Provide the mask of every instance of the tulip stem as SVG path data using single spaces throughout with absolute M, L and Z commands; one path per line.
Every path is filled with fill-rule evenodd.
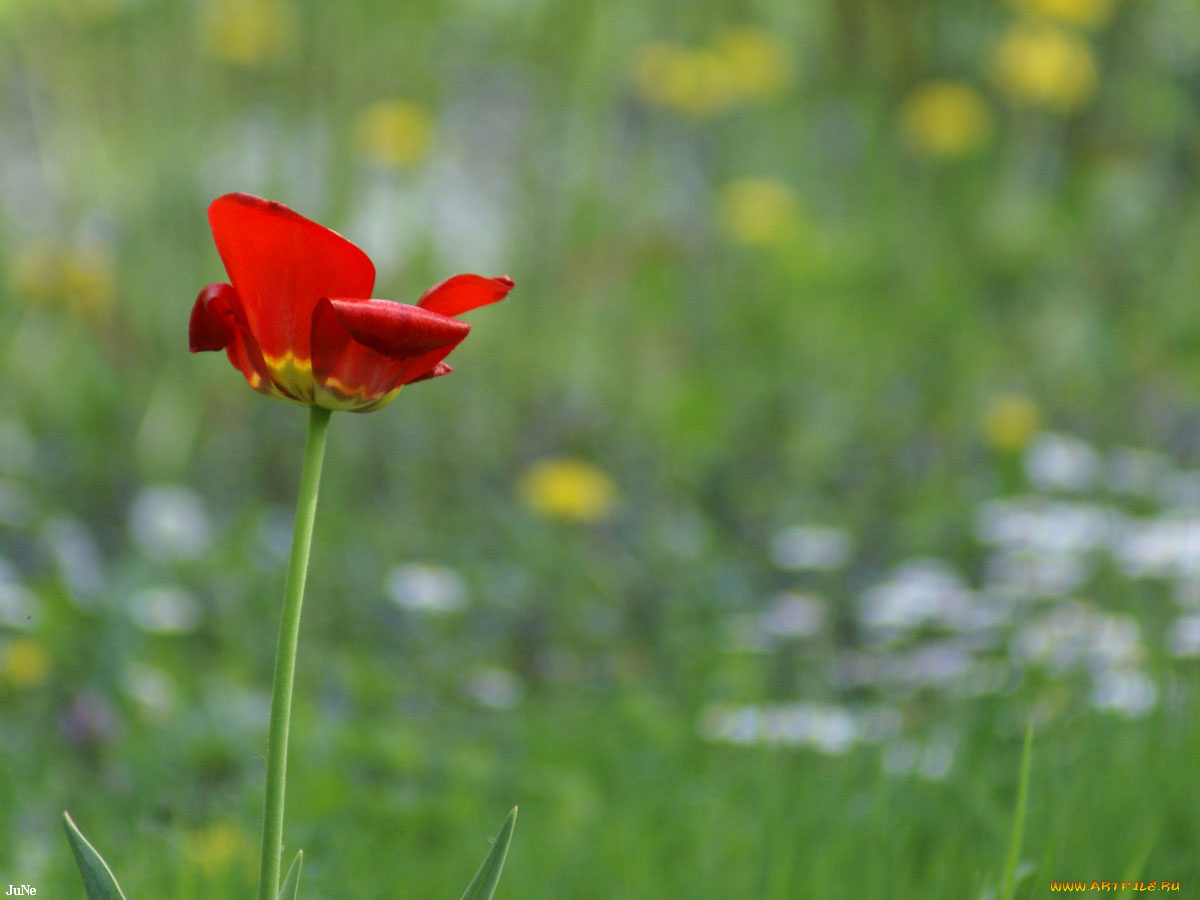
M 311 411 L 293 531 L 275 665 L 268 737 L 267 772 L 262 848 L 258 900 L 277 900 L 280 878 L 287 753 L 295 665 L 302 605 L 325 445 L 331 410 L 313 405 Z

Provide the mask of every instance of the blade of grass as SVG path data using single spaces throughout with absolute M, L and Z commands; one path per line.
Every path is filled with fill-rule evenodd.
M 298 892 L 298 885 L 303 859 L 303 851 L 298 851 L 290 867 L 282 884 L 279 895 L 279 900 L 296 900 Z
M 1136 881 L 1145 870 L 1146 864 L 1157 841 L 1160 826 L 1155 825 L 1148 830 L 1143 840 L 1131 859 L 1122 877 L 1122 881 Z
M 88 900 L 125 900 L 125 896 L 122 892 L 111 870 L 101 856 L 79 830 L 68 813 L 64 811 L 63 816 L 64 826 L 74 855 L 83 880 Z
M 1027 805 L 1033 732 L 1033 723 L 1032 718 L 1028 722 L 1024 738 L 1017 797 L 1014 814 L 1012 831 L 1004 868 L 1001 892 L 1001 900 L 1013 900 L 1017 884 L 1016 874 L 1020 856 Z
M 517 810 L 515 806 L 505 820 L 488 855 L 480 867 L 463 895 L 462 900 L 490 900 L 495 892 L 505 860 L 514 827 Z

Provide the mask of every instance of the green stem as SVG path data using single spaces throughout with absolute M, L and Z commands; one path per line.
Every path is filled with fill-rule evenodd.
M 326 438 L 331 410 L 312 406 L 295 518 L 276 657 L 268 738 L 266 787 L 261 864 L 258 900 L 277 900 L 280 878 L 287 753 L 294 675 L 301 611 Z

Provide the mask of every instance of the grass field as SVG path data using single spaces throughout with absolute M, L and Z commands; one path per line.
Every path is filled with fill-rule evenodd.
M 305 849 L 302 898 L 458 898 L 511 806 L 521 810 L 498 898 L 1000 898 L 1027 722 L 1036 726 L 1016 897 L 1043 897 L 1055 881 L 1178 881 L 1182 897 L 1200 887 L 1200 212 L 1200 8 L 1187 0 L 1011 0 L 717 4 L 445 0 L 439 4 L 196 0 L 0 0 L 0 772 L 0 884 L 32 884 L 46 898 L 83 896 L 58 817 L 67 808 L 112 865 L 130 899 L 251 897 L 256 876 L 271 668 L 306 411 L 256 395 L 218 354 L 187 354 L 187 317 L 198 289 L 225 277 L 204 214 L 214 196 L 240 190 L 276 199 L 348 236 L 377 263 L 377 296 L 406 301 L 456 271 L 513 277 L 512 297 L 475 313 L 450 377 L 412 386 L 377 414 L 333 416 L 301 638 L 285 842 Z

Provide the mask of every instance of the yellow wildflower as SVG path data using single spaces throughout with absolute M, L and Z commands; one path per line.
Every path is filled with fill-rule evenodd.
M 371 162 L 386 166 L 400 168 L 414 164 L 424 157 L 429 147 L 432 129 L 430 118 L 424 107 L 410 101 L 387 100 L 378 102 L 364 109 L 358 116 L 356 131 L 361 154 Z
M 684 57 L 690 53 L 687 48 L 677 43 L 666 41 L 654 41 L 644 45 L 638 50 L 634 66 L 634 79 L 638 90 L 644 99 L 653 104 L 666 105 L 671 104 L 676 93 L 674 86 L 676 69 L 683 64 Z
M 709 50 L 695 50 L 677 43 L 661 41 L 645 45 L 639 52 L 635 68 L 635 78 L 639 91 L 648 102 L 671 107 L 696 116 L 708 116 L 723 110 L 735 99 L 737 92 L 736 79 L 727 60 L 716 52 Z
M 285 0 L 209 0 L 202 9 L 201 34 L 203 46 L 213 57 L 231 64 L 254 67 L 272 64 L 288 57 L 294 52 L 299 35 L 299 20 L 295 7 Z
M 784 183 L 764 178 L 745 178 L 729 182 L 722 190 L 718 202 L 719 222 L 729 238 L 738 243 L 762 246 L 789 242 L 802 230 L 803 224 L 794 193 Z
M 110 254 L 100 246 L 77 247 L 49 241 L 32 244 L 20 251 L 12 261 L 10 275 L 13 293 L 29 302 L 44 303 L 62 303 L 78 313 L 97 315 L 104 313 L 111 305 L 116 293 L 115 264 Z
M 915 150 L 930 157 L 951 158 L 968 155 L 980 149 L 992 133 L 992 118 L 984 99 L 975 89 L 967 85 L 948 81 L 932 81 L 915 90 L 904 103 L 901 112 L 901 125 L 907 143 Z
M 608 517 L 618 505 L 618 494 L 616 486 L 607 474 L 585 461 L 567 458 L 542 460 L 536 463 L 525 472 L 518 485 L 518 494 L 522 502 L 531 510 L 547 517 L 586 523 L 596 523 Z
M 1115 0 L 1017 0 L 1017 5 L 1027 14 L 1033 17 L 1052 19 L 1070 25 L 1087 28 L 1094 28 L 1107 24 L 1111 19 L 1115 6 Z
M 790 76 L 791 60 L 787 45 L 764 29 L 747 26 L 728 28 L 718 34 L 709 46 L 695 48 L 671 41 L 657 41 L 646 44 L 639 50 L 634 67 L 635 83 L 640 94 L 649 103 L 670 107 L 697 117 L 710 116 L 724 111 L 740 103 L 761 101 L 777 95 L 786 88 Z
M 1036 403 L 1028 397 L 1020 394 L 1002 394 L 992 399 L 985 413 L 982 425 L 986 441 L 995 449 L 1005 452 L 1018 452 L 1025 447 L 1041 425 L 1041 413 Z
M 6 681 L 17 687 L 34 687 L 44 682 L 49 674 L 51 664 L 50 657 L 40 643 L 32 638 L 23 637 L 12 640 L 4 649 L 0 666 L 0 672 Z
M 1080 108 L 1092 99 L 1096 89 L 1098 74 L 1094 56 L 1088 40 L 1077 34 L 1051 25 L 1018 25 L 1011 28 L 1000 43 L 993 59 L 993 74 L 998 87 L 1014 104 L 1039 106 L 1064 114 Z
M 219 822 L 185 834 L 184 840 L 184 855 L 193 866 L 210 878 L 225 874 L 235 863 L 247 867 L 254 862 L 253 839 L 235 822 Z
M 713 48 L 715 52 L 726 64 L 729 82 L 738 96 L 749 99 L 767 99 L 781 93 L 787 86 L 790 74 L 791 60 L 787 45 L 764 29 L 746 26 L 727 29 L 716 37 Z

